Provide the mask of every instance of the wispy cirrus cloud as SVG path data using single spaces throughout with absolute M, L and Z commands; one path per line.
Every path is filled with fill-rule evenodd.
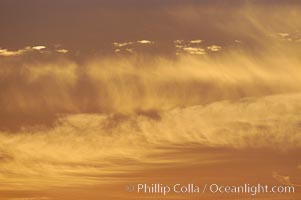
M 181 30 L 172 37 L 172 27 L 166 24 L 159 26 L 164 28 L 159 38 L 155 33 L 142 37 L 126 36 L 109 41 L 105 49 L 100 53 L 90 54 L 86 57 L 61 46 L 50 47 L 36 46 L 15 50 L 2 49 L 0 61 L 0 194 L 8 195 L 5 191 L 45 191 L 53 189 L 88 188 L 100 193 L 94 186 L 109 184 L 122 184 L 131 180 L 191 180 L 200 177 L 209 181 L 244 181 L 249 178 L 252 182 L 260 180 L 275 184 L 279 181 L 284 184 L 295 183 L 294 177 L 298 177 L 300 170 L 295 166 L 300 163 L 299 154 L 301 148 L 300 127 L 301 89 L 300 48 L 299 44 L 278 38 L 291 38 L 294 28 L 300 27 L 300 10 L 295 7 L 273 7 L 273 13 L 259 7 L 227 10 L 223 9 L 217 14 L 215 7 L 167 7 L 163 16 L 168 16 L 168 22 Z M 32 52 L 55 52 L 45 56 L 30 57 Z M 164 38 L 163 31 L 167 32 L 167 41 L 160 42 L 160 38 Z M 275 38 L 268 36 L 272 33 L 283 33 Z M 222 35 L 220 40 L 209 40 L 213 34 L 217 38 Z M 86 199 L 75 194 L 69 198 Z M 152 49 L 147 53 L 143 53 L 146 48 Z M 271 172 L 280 171 L 284 176 Z M 170 48 L 173 54 L 165 54 Z M 128 55 L 114 52 L 129 52 Z M 65 198 L 65 194 L 55 199 Z M 208 23 L 212 18 L 215 23 Z M 84 51 L 78 47 L 77 52 Z M 21 194 L 8 194 L 14 196 Z

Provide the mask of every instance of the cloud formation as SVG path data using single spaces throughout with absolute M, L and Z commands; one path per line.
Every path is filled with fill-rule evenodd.
M 1 81 L 1 120 L 0 149 L 1 171 L 5 172 L 0 179 L 7 181 L 6 188 L 25 189 L 37 187 L 36 182 L 41 188 L 50 186 L 71 187 L 78 183 L 90 185 L 102 183 L 104 179 L 90 179 L 86 177 L 110 177 L 122 172 L 127 173 L 134 168 L 140 170 L 151 164 L 158 164 L 183 162 L 187 157 L 172 157 L 156 158 L 169 152 L 163 148 L 192 144 L 202 148 L 258 149 L 267 149 L 277 152 L 286 152 L 295 151 L 301 148 L 300 125 L 301 79 L 299 65 L 298 49 L 286 45 L 275 48 L 270 44 L 271 49 L 264 52 L 263 57 L 259 54 L 255 57 L 251 54 L 237 49 L 213 56 L 206 55 L 202 58 L 189 55 L 182 55 L 173 60 L 163 57 L 142 57 L 138 55 L 128 56 L 92 58 L 80 64 L 66 57 L 37 62 L 22 60 L 22 64 L 13 58 L 1 60 L 2 67 L 0 71 Z M 218 162 L 215 157 L 210 157 L 202 162 Z M 16 182 L 23 184 L 16 188 Z
M 16 50 L 11 50 L 0 48 L 0 57 L 3 56 L 3 57 L 14 56 L 24 56 L 29 55 L 35 53 L 51 53 L 55 52 L 62 53 L 66 53 L 69 51 L 66 49 L 49 49 L 45 46 L 40 45 L 38 46 L 29 46 Z
M 215 56 L 207 55 L 203 57 L 196 57 L 184 54 L 172 59 L 161 56 L 146 57 L 138 54 L 131 56 L 106 56 L 98 58 L 90 58 L 84 62 L 78 63 L 67 57 L 58 57 L 50 61 L 46 59 L 33 61 L 20 58 L 2 59 L 0 72 L 1 80 L 1 98 L 0 105 L 4 108 L 1 112 L 2 128 L 5 127 L 5 121 L 9 122 L 10 115 L 13 121 L 19 121 L 13 118 L 14 113 L 21 113 L 25 116 L 52 115 L 88 112 L 107 113 L 119 113 L 128 114 L 154 110 L 159 112 L 180 107 L 186 107 L 208 103 L 225 99 L 237 99 L 245 97 L 261 96 L 286 92 L 300 92 L 300 86 L 299 51 L 299 47 L 280 44 L 270 43 L 270 49 L 259 52 L 255 59 L 252 53 L 246 52 L 242 53 L 243 49 L 230 49 Z M 190 53 L 200 53 L 205 54 L 203 49 L 188 47 L 182 47 Z
M 276 167 L 288 172 L 286 176 L 274 175 L 276 180 L 289 184 L 300 171 L 300 160 L 295 152 L 299 152 L 301 148 L 300 123 L 301 103 L 301 49 L 295 29 L 300 29 L 300 9 L 289 7 L 276 7 L 276 14 L 257 7 L 240 10 L 230 9 L 234 17 L 224 18 L 228 12 L 222 11 L 217 15 L 214 7 L 207 9 L 200 7 L 174 7 L 164 10 L 171 24 L 177 24 L 182 33 L 189 32 L 189 37 L 168 37 L 168 41 L 136 38 L 115 40 L 120 42 L 111 42 L 99 53 L 90 50 L 84 57 L 80 48 L 74 52 L 61 46 L 52 49 L 47 46 L 33 46 L 16 50 L 0 49 L 0 70 L 0 185 L 3 190 L 40 190 L 52 188 L 91 186 L 104 183 L 108 180 L 112 183 L 120 182 L 122 178 L 133 178 L 135 173 L 157 170 L 180 169 L 187 163 L 196 163 L 196 169 L 189 168 L 189 172 L 217 162 L 216 168 L 206 168 L 210 178 L 225 174 L 218 174 L 219 163 L 230 163 L 241 167 L 241 162 L 251 173 L 256 162 L 262 161 L 256 172 L 272 173 Z M 196 34 L 191 36 L 191 28 L 210 18 L 215 18 L 215 23 L 206 26 L 228 36 L 218 41 L 211 41 Z M 259 151 L 251 157 L 247 157 L 252 151 Z M 280 161 L 276 158 L 271 159 L 271 155 L 282 157 Z M 272 174 L 261 177 L 263 181 Z M 281 165 L 275 167 L 276 159 Z M 131 54 L 121 54 L 124 50 Z M 150 50 L 145 54 L 144 49 Z M 217 32 L 209 31 L 213 35 Z

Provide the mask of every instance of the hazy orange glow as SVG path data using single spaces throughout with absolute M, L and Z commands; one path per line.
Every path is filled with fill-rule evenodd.
M 226 5 L 220 1 L 188 2 L 154 1 L 153 5 L 146 1 L 133 1 L 133 7 L 116 0 L 111 3 L 88 2 L 40 3 L 30 0 L 27 9 L 31 14 L 18 13 L 19 18 L 10 15 L 9 11 L 18 4 L 17 11 L 22 5 L 4 0 L 0 13 L 0 26 L 3 30 L 0 43 L 0 200 L 37 200 L 164 199 L 300 199 L 301 171 L 301 9 L 301 3 L 275 1 L 268 3 L 264 1 L 240 2 L 231 1 Z M 130 193 L 125 191 L 126 185 L 139 183 L 194 184 L 216 183 L 232 185 L 247 184 L 295 185 L 295 194 L 260 194 L 253 196 L 246 194 L 173 194 L 167 195 Z M 30 32 L 17 32 L 21 27 L 9 23 L 8 17 L 27 27 Z M 43 25 L 34 15 L 40 16 L 38 8 L 51 13 L 47 19 L 42 15 Z M 69 17 L 73 15 L 80 18 L 75 24 Z M 15 40 L 11 40 L 9 36 L 14 34 Z M 135 27 L 134 18 L 140 27 Z M 58 15 L 52 13 L 55 7 Z M 105 27 L 97 27 L 100 22 Z M 7 31 L 11 27 L 15 33 Z

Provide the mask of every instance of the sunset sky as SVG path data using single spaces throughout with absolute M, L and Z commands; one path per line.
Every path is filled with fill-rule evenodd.
M 301 23 L 301 1 L 288 0 L 100 0 L 0 0 L 0 200 L 79 200 L 182 199 L 225 199 L 296 200 L 301 199 Z M 197 194 L 147 194 L 126 191 L 126 186 L 139 183 L 151 184 L 158 183 L 169 185 L 193 183 L 197 185 L 212 184 L 229 185 L 256 184 L 295 186 L 295 194 L 214 194 L 208 192 Z

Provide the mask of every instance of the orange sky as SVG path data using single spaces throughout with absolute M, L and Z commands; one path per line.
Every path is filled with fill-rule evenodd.
M 26 1 L 2 0 L 0 6 L 0 200 L 26 200 L 179 199 L 279 199 L 295 200 L 300 199 L 301 171 L 301 56 L 301 4 L 297 1 L 170 1 L 144 0 L 82 1 L 78 0 L 50 1 Z M 177 183 L 198 185 L 211 184 L 229 185 L 258 184 L 295 186 L 295 194 L 213 194 L 209 192 L 194 194 L 146 194 L 125 191 L 127 184 L 135 185 L 139 183 L 172 185 Z

